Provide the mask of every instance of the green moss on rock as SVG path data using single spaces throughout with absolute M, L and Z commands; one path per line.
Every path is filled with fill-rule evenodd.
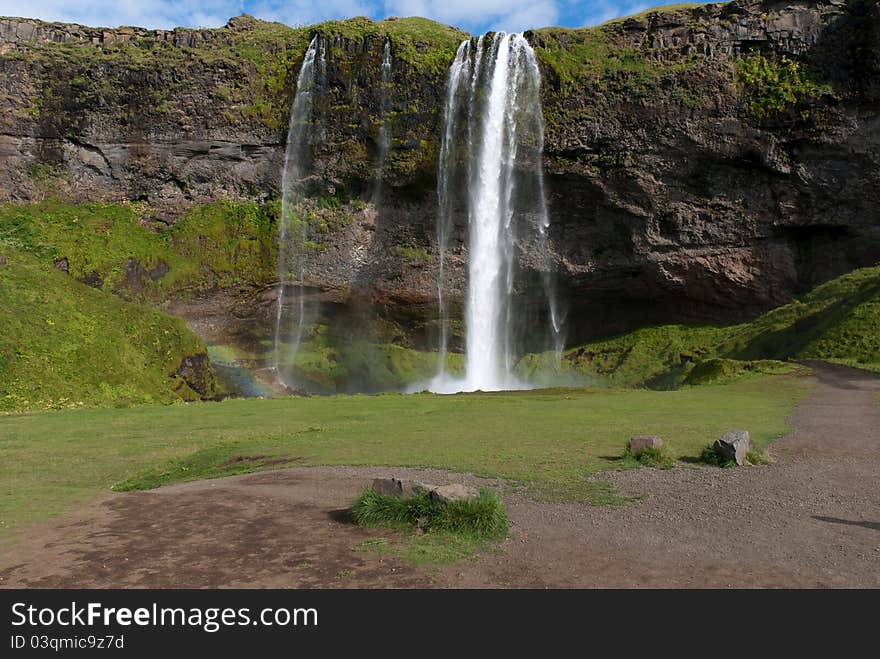
M 132 299 L 143 299 L 155 302 L 211 289 L 247 285 L 258 285 L 274 280 L 276 275 L 277 249 L 276 229 L 277 204 L 219 202 L 190 208 L 179 223 L 157 232 L 145 227 L 142 220 L 149 216 L 149 209 L 135 204 L 67 204 L 56 201 L 46 201 L 35 204 L 0 204 L 0 241 L 37 256 L 47 263 L 63 261 L 70 275 L 97 288 Z
M 763 119 L 797 106 L 809 100 L 831 92 L 831 86 L 817 81 L 814 75 L 801 63 L 788 57 L 756 52 L 739 59 L 736 64 L 737 74 L 749 110 L 757 119 Z

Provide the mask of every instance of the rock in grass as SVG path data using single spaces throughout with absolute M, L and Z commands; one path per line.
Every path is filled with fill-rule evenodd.
M 0 255 L 0 266 L 6 266 L 8 263 L 8 257 L 5 255 Z
M 651 435 L 636 435 L 631 438 L 630 443 L 630 451 L 633 455 L 637 456 L 642 453 L 645 449 L 649 448 L 660 449 L 664 443 L 659 436 Z
M 435 501 L 442 504 L 447 504 L 453 502 L 477 498 L 480 495 L 476 488 L 460 484 L 452 484 L 448 485 L 435 487 L 431 490 L 431 498 Z
M 373 491 L 381 495 L 392 496 L 403 498 L 413 496 L 427 492 L 431 492 L 436 486 L 421 483 L 417 481 L 403 480 L 392 477 L 390 478 L 380 478 L 374 479 L 372 486 Z
M 378 494 L 402 498 L 406 498 L 423 494 L 429 494 L 432 500 L 438 503 L 445 504 L 455 501 L 465 500 L 479 497 L 478 489 L 460 484 L 455 484 L 439 486 L 412 480 L 403 480 L 392 477 L 373 479 L 372 490 Z
M 715 441 L 713 448 L 727 460 L 732 460 L 739 466 L 745 465 L 747 461 L 747 455 L 750 450 L 750 436 L 748 431 L 740 430 L 731 430 Z

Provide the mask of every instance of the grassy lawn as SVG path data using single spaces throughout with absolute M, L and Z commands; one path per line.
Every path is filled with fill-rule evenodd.
M 808 387 L 803 379 L 784 375 L 743 380 L 732 384 L 687 388 L 677 391 L 575 389 L 501 394 L 344 396 L 301 399 L 254 399 L 166 406 L 151 405 L 122 409 L 78 409 L 0 417 L 0 448 L 4 457 L 0 474 L 0 533 L 8 538 L 15 527 L 65 512 L 115 486 L 119 489 L 150 487 L 164 483 L 282 466 L 288 458 L 301 465 L 383 465 L 445 468 L 518 481 L 535 497 L 605 503 L 619 501 L 612 492 L 584 479 L 589 474 L 622 466 L 616 460 L 632 433 L 661 434 L 673 456 L 697 456 L 705 445 L 730 428 L 748 428 L 759 448 L 787 432 L 785 417 Z

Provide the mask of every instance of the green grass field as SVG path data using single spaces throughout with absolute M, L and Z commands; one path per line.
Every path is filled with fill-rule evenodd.
M 0 448 L 4 457 L 0 475 L 0 529 L 7 538 L 16 527 L 63 513 L 109 490 L 152 487 L 169 482 L 220 476 L 263 468 L 266 462 L 288 459 L 296 465 L 380 465 L 442 468 L 510 479 L 538 498 L 613 503 L 621 500 L 603 486 L 584 480 L 597 471 L 632 466 L 618 459 L 632 433 L 655 433 L 663 436 L 671 455 L 697 457 L 706 444 L 730 428 L 748 428 L 759 448 L 787 432 L 785 417 L 806 390 L 805 380 L 789 375 L 746 379 L 732 384 L 687 388 L 677 391 L 568 389 L 503 394 L 342 396 L 299 399 L 253 399 L 165 406 L 151 405 L 120 409 L 78 409 L 0 417 Z M 234 461 L 235 457 L 259 457 L 252 461 Z

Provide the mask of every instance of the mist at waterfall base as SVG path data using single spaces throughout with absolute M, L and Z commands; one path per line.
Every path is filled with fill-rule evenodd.
M 429 390 L 440 393 L 529 389 L 554 383 L 551 377 L 535 378 L 535 363 L 552 372 L 559 363 L 564 337 L 563 322 L 556 299 L 554 265 L 547 234 L 549 225 L 542 168 L 543 118 L 540 97 L 541 76 L 535 54 L 522 34 L 500 34 L 462 42 L 448 73 L 438 166 L 436 240 L 431 258 L 436 267 L 437 305 L 419 355 L 427 359 L 434 354 L 435 375 L 394 388 L 382 384 L 382 373 L 361 373 L 338 391 L 372 393 L 389 389 L 410 392 Z M 320 130 L 323 103 L 315 100 L 327 87 L 327 46 L 318 35 L 311 42 L 300 69 L 290 119 L 284 165 L 279 243 L 279 268 L 272 367 L 279 382 L 287 388 L 327 393 L 335 391 L 303 377 L 296 365 L 316 341 L 336 352 L 358 353 L 376 350 L 364 331 L 388 309 L 372 309 L 354 291 L 347 305 L 322 301 L 319 290 L 305 286 L 310 225 L 297 217 L 296 207 L 309 194 L 302 183 L 310 176 L 312 153 Z M 373 182 L 366 194 L 382 219 L 381 192 L 385 160 L 394 142 L 390 96 L 392 88 L 392 43 L 385 39 L 381 65 L 381 122 L 376 142 Z M 455 290 L 448 266 L 453 251 L 461 267 L 463 256 L 467 267 L 467 290 Z M 517 370 L 517 362 L 528 352 L 537 353 L 527 373 Z

